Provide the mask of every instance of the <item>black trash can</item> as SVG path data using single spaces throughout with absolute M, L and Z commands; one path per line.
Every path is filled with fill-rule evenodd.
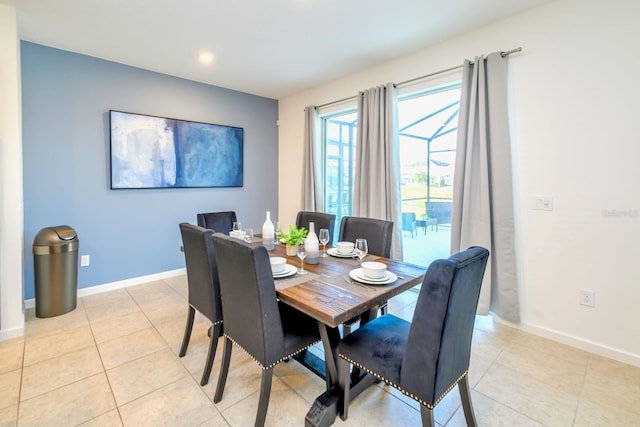
M 67 313 L 75 309 L 77 304 L 77 277 L 79 240 L 74 229 L 65 225 L 50 227 L 41 229 L 34 239 L 33 247 L 35 276 L 35 286 L 36 316 L 41 318 L 52 317 Z

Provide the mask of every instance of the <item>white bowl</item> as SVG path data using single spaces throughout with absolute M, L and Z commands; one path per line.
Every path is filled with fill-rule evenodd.
M 342 241 L 341 242 L 337 242 L 335 247 L 337 252 L 341 254 L 349 254 L 353 253 L 354 249 L 354 242 Z
M 384 263 L 378 262 L 363 262 L 362 265 L 363 273 L 366 278 L 375 279 L 380 279 L 384 277 L 386 272 L 387 267 Z
M 282 257 L 270 257 L 270 261 L 272 272 L 273 273 L 280 273 L 284 271 L 285 270 L 286 262 L 286 258 Z

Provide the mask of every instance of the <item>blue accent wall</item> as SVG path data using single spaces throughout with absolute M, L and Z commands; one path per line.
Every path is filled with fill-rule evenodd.
M 66 224 L 76 230 L 80 244 L 79 254 L 90 254 L 90 266 L 78 269 L 78 288 L 84 288 L 185 267 L 178 225 L 182 221 L 196 223 L 196 213 L 223 210 L 235 210 L 243 225 L 260 230 L 267 210 L 272 211 L 272 218 L 277 218 L 277 195 L 278 104 L 275 100 L 173 77 L 91 57 L 51 48 L 23 41 L 21 45 L 24 190 L 24 279 L 26 300 L 34 297 L 34 257 L 32 253 L 33 239 L 41 228 Z M 110 109 L 172 118 L 240 127 L 244 128 L 244 186 L 239 188 L 158 189 L 148 190 L 110 190 L 109 113 Z

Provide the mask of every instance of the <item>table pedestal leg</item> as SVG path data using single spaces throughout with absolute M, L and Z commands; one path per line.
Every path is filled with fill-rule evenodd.
M 327 391 L 321 395 L 314 401 L 305 418 L 305 427 L 327 427 L 333 424 L 338 414 L 338 408 L 339 394 L 334 387 L 333 389 Z
M 338 328 L 332 328 L 322 323 L 318 322 L 321 337 L 325 354 L 327 390 L 315 400 L 305 417 L 305 427 L 322 427 L 329 426 L 333 424 L 338 414 L 341 395 L 338 374 L 338 346 L 340 339 L 340 334 Z M 350 400 L 352 400 L 368 387 L 376 382 L 376 378 L 365 373 L 361 374 L 359 369 L 354 368 L 350 379 Z M 377 307 L 366 312 L 361 315 L 361 325 L 376 317 Z
M 338 411 L 338 403 L 340 396 L 338 381 L 337 358 L 338 345 L 340 340 L 340 334 L 337 328 L 333 328 L 318 322 L 319 329 L 325 354 L 325 364 L 326 370 L 327 390 L 315 400 L 305 417 L 305 426 L 323 427 L 332 425 L 337 417 Z

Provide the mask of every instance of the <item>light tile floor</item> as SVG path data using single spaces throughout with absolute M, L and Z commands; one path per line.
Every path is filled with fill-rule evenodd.
M 201 388 L 199 384 L 207 349 L 207 323 L 202 316 L 197 317 L 187 355 L 183 358 L 177 358 L 187 312 L 185 276 L 80 298 L 76 311 L 46 320 L 35 317 L 32 309 L 28 314 L 25 337 L 0 342 L 0 426 L 159 426 L 252 426 L 256 414 L 260 374 L 258 366 L 238 349 L 234 349 L 226 390 L 221 402 L 214 406 L 212 399 L 219 369 L 220 345 L 209 384 Z M 480 426 L 640 426 L 640 369 L 532 335 L 492 322 L 491 318 L 478 316 L 474 333 L 470 375 L 475 412 Z M 280 364 L 276 369 L 267 418 L 269 426 L 302 426 L 310 403 L 323 391 L 324 382 L 294 362 Z M 336 420 L 335 425 L 398 426 L 420 426 L 419 405 L 387 386 L 377 385 L 369 388 L 352 403 L 348 421 Z M 458 394 L 455 388 L 435 409 L 435 419 L 440 426 L 465 426 Z M 389 311 L 409 320 L 418 294 L 409 290 L 390 301 Z

